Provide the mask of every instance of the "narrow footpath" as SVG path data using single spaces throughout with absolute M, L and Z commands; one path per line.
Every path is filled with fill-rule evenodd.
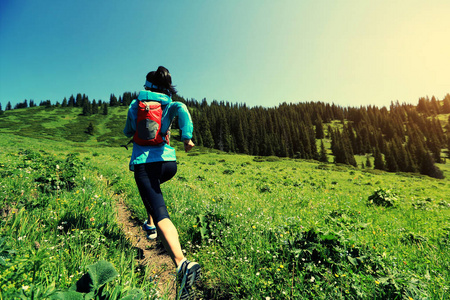
M 123 202 L 123 200 L 119 198 L 117 201 L 117 220 L 131 244 L 137 249 L 137 257 L 138 263 L 144 267 L 148 268 L 153 279 L 157 284 L 159 292 L 163 299 L 175 299 L 176 294 L 175 271 L 172 261 L 160 242 L 156 240 L 151 241 L 147 239 L 144 232 L 141 228 L 141 223 L 131 217 L 131 213 Z

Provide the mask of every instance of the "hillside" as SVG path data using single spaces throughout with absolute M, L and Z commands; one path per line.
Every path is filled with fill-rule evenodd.
M 204 275 L 198 294 L 203 299 L 352 299 L 446 299 L 450 280 L 449 239 L 450 221 L 450 182 L 422 176 L 390 173 L 295 159 L 230 154 L 205 148 L 195 148 L 191 154 L 177 151 L 179 171 L 163 188 L 171 218 L 179 230 L 181 242 L 188 256 L 203 264 Z M 135 259 L 137 250 L 120 231 L 116 218 L 116 195 L 120 195 L 137 220 L 145 219 L 145 212 L 127 165 L 130 152 L 120 147 L 101 147 L 81 143 L 31 138 L 2 132 L 0 162 L 1 207 L 0 248 L 6 260 L 0 267 L 2 294 L 5 299 L 17 296 L 19 292 L 29 296 L 32 291 L 41 297 L 66 290 L 79 279 L 89 266 L 101 261 L 110 261 L 121 276 L 107 284 L 104 292 L 116 299 L 141 291 L 151 299 L 168 298 L 157 291 L 159 285 L 172 285 L 171 281 L 159 282 L 157 269 L 145 268 Z M 441 165 L 447 178 L 450 174 L 449 165 Z
M 77 143 L 83 143 L 83 145 L 97 147 L 114 146 L 118 146 L 127 140 L 122 132 L 126 118 L 127 111 L 126 107 L 110 107 L 107 115 L 99 114 L 88 116 L 82 115 L 82 108 L 72 107 L 53 107 L 36 106 L 36 107 L 17 109 L 6 111 L 0 118 L 0 128 L 1 132 L 10 133 L 24 137 L 31 137 Z M 91 122 L 93 126 L 93 130 L 92 134 L 88 134 L 88 127 Z
M 210 104 L 204 100 L 200 103 L 194 100 L 186 100 L 177 96 L 175 100 L 185 102 L 191 111 L 194 124 L 194 141 L 196 145 L 228 152 L 248 154 L 258 156 L 272 156 L 298 158 L 352 165 L 357 167 L 398 172 L 418 173 L 437 178 L 444 178 L 438 164 L 444 163 L 449 156 L 450 140 L 449 122 L 450 114 L 450 93 L 440 101 L 435 98 L 420 98 L 417 106 L 396 103 L 392 103 L 389 109 L 373 107 L 345 108 L 331 104 L 316 102 L 292 104 L 283 103 L 273 108 L 251 107 L 214 101 Z M 72 96 L 67 103 L 52 105 L 48 102 L 28 108 L 26 102 L 15 109 L 5 111 L 0 119 L 0 130 L 24 136 L 36 135 L 42 138 L 55 139 L 61 138 L 67 141 L 86 143 L 93 146 L 118 146 L 127 142 L 121 131 L 126 117 L 126 107 L 134 96 L 130 93 L 124 93 L 123 97 L 111 96 L 110 103 L 91 103 L 85 95 L 78 94 L 76 98 Z

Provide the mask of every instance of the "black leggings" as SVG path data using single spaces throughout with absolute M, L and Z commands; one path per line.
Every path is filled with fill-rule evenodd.
M 134 173 L 135 179 L 139 192 L 148 214 L 150 214 L 154 220 L 155 224 L 164 219 L 169 217 L 162 193 L 159 185 L 171 179 L 177 173 L 177 165 L 175 161 L 169 161 L 167 162 L 158 162 L 134 165 Z

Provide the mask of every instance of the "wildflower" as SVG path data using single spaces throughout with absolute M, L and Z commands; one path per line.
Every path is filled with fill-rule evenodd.
M 380 282 L 376 280 L 375 281 L 375 282 L 378 286 L 380 283 Z
M 408 300 L 413 300 L 413 298 L 412 297 L 408 297 Z
M 197 225 L 193 225 L 193 228 L 197 228 Z
M 92 216 L 90 219 L 90 222 L 94 222 L 95 220 L 94 216 L 93 218 Z
M 22 285 L 22 289 L 25 291 L 26 291 L 31 287 L 27 285 L 23 286 Z
M 281 264 L 280 267 L 282 269 L 285 267 Z
M 310 280 L 310 282 L 314 282 L 315 281 L 315 277 L 313 275 Z
M 256 226 L 253 225 L 252 228 L 255 229 L 256 229 Z
M 340 276 L 338 274 L 334 274 L 336 275 L 334 276 L 338 278 Z
M 58 231 L 59 230 L 63 230 L 63 226 L 57 226 Z

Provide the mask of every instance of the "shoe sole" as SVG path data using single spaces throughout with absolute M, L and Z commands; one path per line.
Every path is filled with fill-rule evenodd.
M 198 263 L 192 262 L 187 266 L 186 274 L 187 272 L 187 277 L 183 279 L 180 286 L 181 290 L 181 292 L 178 299 L 183 300 L 190 299 L 190 291 L 192 287 L 195 283 L 199 281 L 201 272 L 201 267 Z
M 188 266 L 187 268 L 188 272 L 188 274 L 186 282 L 186 287 L 189 288 L 193 286 L 199 279 L 200 278 L 201 268 L 199 264 L 191 262 Z

